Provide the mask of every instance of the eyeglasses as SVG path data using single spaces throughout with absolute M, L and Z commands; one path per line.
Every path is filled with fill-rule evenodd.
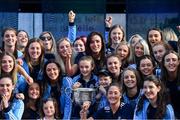
M 47 39 L 49 41 L 53 38 L 50 36 L 46 36 L 48 37 L 41 36 L 40 39 L 44 41 Z

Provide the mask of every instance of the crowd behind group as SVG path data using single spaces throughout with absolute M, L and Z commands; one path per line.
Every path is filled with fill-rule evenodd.
M 17 30 L 9 27 L 2 30 L 2 46 L 0 56 L 0 119 L 11 119 L 15 120 L 26 119 L 41 119 L 45 120 L 56 119 L 139 119 L 180 119 L 180 39 L 171 28 L 165 28 L 161 30 L 158 28 L 150 28 L 147 32 L 147 38 L 142 38 L 141 33 L 132 35 L 129 40 L 126 39 L 125 32 L 122 26 L 112 24 L 112 17 L 107 17 L 105 21 L 106 26 L 105 31 L 105 36 L 98 32 L 92 31 L 87 35 L 76 37 L 77 32 L 75 21 L 76 14 L 71 10 L 68 15 L 69 20 L 68 33 L 67 37 L 55 40 L 52 33 L 48 31 L 42 32 L 38 38 L 29 38 L 28 33 L 23 30 Z M 74 99 L 73 92 L 79 88 L 93 88 L 96 94 L 91 101 L 85 101 L 79 105 Z M 176 27 L 180 32 L 180 25 Z

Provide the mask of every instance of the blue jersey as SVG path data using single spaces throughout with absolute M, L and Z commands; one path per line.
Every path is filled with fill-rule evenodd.
M 138 90 L 140 91 L 133 97 L 129 97 L 126 92 L 123 94 L 122 99 L 123 97 L 123 102 L 131 105 L 133 109 L 134 107 L 134 110 L 140 98 L 143 93 L 142 90 Z
M 80 82 L 81 84 L 81 86 L 79 87 L 84 88 L 97 88 L 98 86 L 98 82 L 99 78 L 94 74 L 92 72 L 90 80 L 87 82 L 84 80 L 82 75 L 80 74 L 74 77 L 73 80 L 73 84 L 76 82 Z
M 94 119 L 132 119 L 133 117 L 134 110 L 132 108 L 129 104 L 121 103 L 121 104 L 118 109 L 113 115 L 113 113 L 110 107 L 111 106 L 107 106 L 103 108 L 96 112 L 93 116 Z

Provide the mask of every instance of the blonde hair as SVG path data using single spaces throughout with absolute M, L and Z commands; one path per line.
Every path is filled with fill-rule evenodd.
M 42 35 L 43 36 L 45 34 L 49 34 L 51 36 L 52 40 L 52 45 L 50 51 L 50 53 L 52 53 L 56 55 L 57 51 L 56 41 L 52 33 L 48 31 L 45 31 L 41 33 L 39 37 L 40 39 Z M 45 52 L 46 52 L 46 51 L 45 50 Z
M 58 51 L 57 54 L 56 59 L 61 67 L 62 73 L 66 73 L 65 64 L 63 60 L 63 59 L 59 53 Z M 69 38 L 65 37 L 62 38 L 57 41 L 57 50 L 59 50 L 59 43 L 60 45 L 63 41 L 67 41 L 70 45 L 72 47 L 73 47 L 71 43 Z M 72 50 L 72 55 L 71 59 L 72 63 L 74 63 L 76 54 L 73 48 Z
M 172 41 L 178 41 L 178 38 L 176 34 L 172 28 L 167 28 L 163 29 L 163 34 L 164 40 L 165 42 Z
M 131 48 L 132 46 L 132 40 L 135 38 L 139 38 L 139 40 L 144 38 L 138 34 L 135 34 L 131 36 L 128 42 L 128 44 Z
M 128 59 L 129 63 L 134 64 L 136 64 L 135 49 L 135 47 L 139 42 L 143 47 L 144 51 L 144 55 L 150 55 L 150 52 L 149 47 L 147 43 L 144 39 L 140 39 L 135 45 L 130 54 L 129 61 Z

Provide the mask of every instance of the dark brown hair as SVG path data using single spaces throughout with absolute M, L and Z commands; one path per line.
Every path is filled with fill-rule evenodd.
M 169 102 L 167 91 L 166 92 L 164 84 L 160 81 L 162 80 L 160 80 L 154 75 L 150 75 L 146 77 L 144 81 L 148 81 L 152 82 L 158 87 L 160 87 L 160 91 L 157 93 L 157 100 L 156 102 L 157 106 L 157 110 L 155 114 L 155 118 L 158 119 L 163 119 L 164 116 L 166 111 L 166 106 Z M 137 112 L 142 110 L 143 108 L 144 103 L 143 105 L 143 103 L 145 99 L 147 99 L 144 94 L 140 99 L 137 105 Z

